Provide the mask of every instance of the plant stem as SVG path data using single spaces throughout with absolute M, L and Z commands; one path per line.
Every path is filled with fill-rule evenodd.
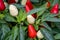
M 42 40 L 40 38 L 37 40 Z
M 36 38 L 33 39 L 36 40 Z

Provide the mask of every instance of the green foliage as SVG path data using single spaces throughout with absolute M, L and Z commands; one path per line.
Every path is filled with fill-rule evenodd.
M 42 32 L 46 39 L 47 40 L 55 40 L 51 32 L 44 28 L 41 28 L 41 32 Z
M 54 35 L 55 39 L 60 39 L 60 33 L 56 34 L 55 37 Z
M 60 4 L 60 0 L 30 0 L 32 3 L 34 7 L 33 9 L 28 12 L 27 13 L 24 5 L 21 5 L 21 1 L 23 0 L 18 0 L 19 2 L 12 4 L 15 5 L 17 7 L 18 11 L 18 15 L 15 17 L 11 16 L 9 10 L 9 5 L 11 4 L 8 4 L 8 5 L 4 11 L 0 11 L 0 40 L 41 40 L 37 38 L 38 37 L 33 38 L 29 38 L 28 34 L 28 30 L 27 30 L 29 23 L 27 21 L 27 16 L 30 15 L 37 13 L 35 14 L 37 14 L 37 18 L 35 19 L 35 23 L 31 25 L 35 26 L 34 27 L 37 33 L 38 30 L 41 30 L 42 35 L 43 33 L 44 38 L 42 40 L 60 40 L 60 5 L 59 6 L 59 13 L 57 14 L 51 14 L 50 11 L 53 6 L 57 3 L 59 3 Z M 49 8 L 47 8 L 47 3 L 48 5 L 47 1 L 49 1 L 51 4 Z M 7 2 L 7 0 L 4 0 L 4 2 Z
M 13 27 L 11 31 L 10 31 L 4 36 L 3 40 L 16 40 L 16 38 L 18 34 L 18 27 L 16 26 L 14 27 Z
M 23 29 L 21 28 L 24 27 L 20 25 L 19 32 L 19 40 L 25 40 L 25 33 Z
M 7 24 L 3 23 L 4 24 L 0 23 L 0 40 L 4 39 L 4 37 L 10 30 L 9 26 Z
M 28 11 L 28 15 L 36 13 L 40 11 L 42 11 L 40 15 L 39 13 L 40 16 L 46 9 L 46 7 L 47 3 L 46 3 L 39 8 L 32 9 L 29 13 Z
M 52 31 L 52 30 L 49 25 L 45 22 L 43 22 L 42 25 L 47 29 L 50 31 Z
M 15 17 L 13 17 L 8 14 L 5 15 L 5 20 L 9 22 L 15 22 L 17 21 L 13 18 Z
M 27 15 L 26 12 L 21 9 L 20 8 L 19 15 L 15 18 L 17 18 L 17 22 L 20 23 L 20 22 L 25 20 Z

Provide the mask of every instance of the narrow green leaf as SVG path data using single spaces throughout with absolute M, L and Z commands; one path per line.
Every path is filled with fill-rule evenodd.
M 36 19 L 36 24 L 39 24 L 41 20 L 42 19 L 38 19 L 37 21 Z
M 60 39 L 60 33 L 56 34 L 55 37 L 54 35 L 55 39 Z
M 38 3 L 40 1 L 38 0 L 31 0 L 31 2 Z
M 0 31 L 1 35 L 0 36 L 1 40 L 3 39 L 6 34 L 7 33 L 11 30 L 10 29 L 7 24 L 1 24 L 0 26 L 1 30 Z
M 47 0 L 52 3 L 53 3 L 54 0 Z
M 59 4 L 60 4 L 60 0 L 59 0 Z M 60 7 L 59 6 L 59 8 L 60 8 Z
M 55 34 L 60 33 L 60 28 L 59 30 L 56 26 L 54 29 L 53 27 L 53 34 Z
M 49 15 L 47 16 L 54 17 L 60 14 L 52 14 L 48 13 Z
M 42 25 L 47 29 L 50 31 L 52 31 L 52 30 L 49 25 L 45 22 L 43 22 Z
M 35 24 L 34 26 L 37 31 L 39 29 L 38 26 L 38 25 Z
M 54 0 L 52 4 L 52 6 L 53 6 L 60 1 L 58 0 Z
M 3 19 L 5 16 L 2 14 L 0 14 L 0 19 Z
M 44 13 L 45 10 L 46 12 L 46 9 L 45 9 L 40 11 L 37 13 L 38 18 L 40 16 Z
M 9 22 L 16 22 L 16 21 L 13 17 L 8 14 L 5 15 L 5 20 Z
M 19 9 L 25 7 L 23 5 L 17 4 L 12 4 L 14 5 Z
M 55 22 L 57 23 L 54 23 L 57 28 L 60 29 L 60 23 L 59 22 Z
M 54 17 L 60 14 L 54 14 L 48 13 L 44 13 L 42 17 L 42 19 L 44 19 L 48 17 Z
M 50 17 L 48 17 L 43 20 L 45 21 L 56 22 L 60 22 L 60 18 Z
M 26 12 L 21 9 L 19 12 L 19 15 L 17 16 L 17 20 L 20 24 L 20 22 L 25 20 L 27 15 Z
M 25 34 L 24 30 L 23 30 L 21 25 L 20 24 L 19 33 L 19 40 L 25 40 Z
M 32 9 L 29 13 L 28 11 L 28 15 L 34 14 L 34 13 L 45 10 L 46 8 L 47 10 L 46 5 L 48 3 L 46 3 L 39 8 Z
M 4 20 L 0 20 L 0 23 L 6 23 L 6 21 Z
M 28 38 L 25 40 L 32 40 L 34 39 Z
M 24 26 L 23 25 L 22 30 L 26 30 L 27 28 L 28 27 Z
M 18 34 L 18 27 L 16 25 L 14 28 L 13 26 L 12 33 L 13 36 L 12 37 L 12 40 L 15 40 Z
M 41 18 L 43 21 L 47 16 L 48 18 L 49 13 L 44 13 Z
M 13 27 L 11 31 L 8 32 L 5 36 L 3 40 L 15 40 L 18 34 L 18 27 L 16 26 L 14 27 Z
M 41 32 L 42 32 L 46 39 L 47 40 L 55 40 L 54 37 L 51 32 L 50 32 L 46 29 L 45 28 L 41 28 Z

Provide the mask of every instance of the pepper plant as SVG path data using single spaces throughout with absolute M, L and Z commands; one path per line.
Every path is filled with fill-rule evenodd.
M 0 40 L 60 40 L 60 0 L 0 0 Z

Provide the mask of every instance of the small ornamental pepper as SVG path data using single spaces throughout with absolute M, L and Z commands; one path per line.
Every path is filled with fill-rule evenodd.
M 35 38 L 36 36 L 36 31 L 33 25 L 29 24 L 28 27 L 28 36 L 31 38 Z
M 31 14 L 33 15 L 28 15 L 27 18 L 28 23 L 30 24 L 34 24 L 35 20 L 35 18 L 38 16 L 35 14 Z M 31 0 L 27 0 L 25 7 L 26 11 L 27 12 L 28 12 L 33 9 L 33 5 L 32 4 L 30 1 Z
M 50 2 L 48 2 L 47 7 L 48 9 L 50 6 Z
M 8 3 L 6 2 L 4 2 L 6 8 L 8 5 Z
M 29 1 L 31 0 L 27 0 L 26 4 L 28 8 L 26 11 L 27 12 L 28 12 L 33 9 L 33 6 L 31 2 Z
M 33 9 L 33 6 L 31 2 L 29 1 L 31 0 L 27 0 L 25 8 L 26 10 L 26 12 L 28 12 Z M 35 19 L 37 16 L 36 14 L 32 14 L 32 15 Z
M 50 13 L 54 14 L 58 14 L 59 10 L 59 5 L 60 4 L 56 3 L 51 10 Z
M 28 0 L 22 0 L 21 3 L 21 4 L 25 6 L 27 1 Z
M 41 39 L 44 37 L 40 30 L 37 32 L 37 37 Z
M 28 15 L 27 17 L 27 21 L 31 24 L 34 24 L 35 20 L 35 19 L 32 15 Z
M 9 7 L 10 15 L 14 16 L 14 17 L 18 15 L 18 10 L 16 6 L 11 4 L 10 6 L 9 4 Z
M 18 0 L 8 0 L 8 4 L 12 4 L 18 2 Z
M 5 10 L 5 6 L 3 0 L 0 0 L 0 11 L 1 11 Z

